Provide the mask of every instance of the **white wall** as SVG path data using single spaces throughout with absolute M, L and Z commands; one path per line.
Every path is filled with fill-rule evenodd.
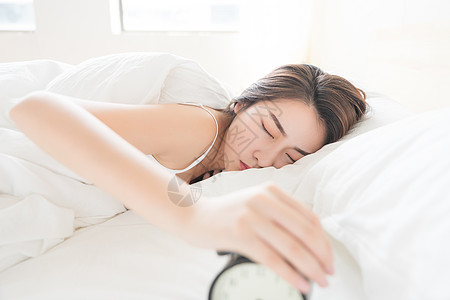
M 440 107 L 450 106 L 450 96 L 448 92 L 450 85 L 450 0 L 369 0 L 317 0 L 315 4 L 315 14 L 309 59 L 326 69 L 332 69 L 363 81 L 374 89 L 390 96 L 415 111 L 429 110 Z
M 148 51 L 169 52 L 196 60 L 210 73 L 231 85 L 237 92 L 277 66 L 286 63 L 310 62 L 330 71 L 335 71 L 364 82 L 372 88 L 388 95 L 416 111 L 421 111 L 450 105 L 447 89 L 450 85 L 450 1 L 446 0 L 263 0 L 243 0 L 243 25 L 241 33 L 127 33 L 113 34 L 111 28 L 110 2 L 115 3 L 119 0 L 35 0 L 37 30 L 33 33 L 0 33 L 0 62 L 4 62 L 48 58 L 75 64 L 92 57 L 113 53 L 133 51 Z
M 113 53 L 133 51 L 147 51 L 168 52 L 196 60 L 210 73 L 239 90 L 279 65 L 290 62 L 303 62 L 306 58 L 309 18 L 299 18 L 299 12 L 309 10 L 309 0 L 301 1 L 280 0 L 275 3 L 269 0 L 255 1 L 243 1 L 243 25 L 241 33 L 127 33 L 113 34 L 111 28 L 110 4 L 119 0 L 35 0 L 36 20 L 36 33 L 0 33 L 0 62 L 48 58 L 75 64 L 92 57 Z

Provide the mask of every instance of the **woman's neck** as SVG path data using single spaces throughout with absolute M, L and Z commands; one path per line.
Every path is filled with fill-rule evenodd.
M 219 126 L 218 135 L 216 141 L 213 146 L 211 150 L 202 162 L 205 169 L 205 172 L 213 170 L 222 170 L 226 169 L 226 161 L 224 155 L 225 137 L 229 127 L 233 119 L 229 115 L 222 112 L 214 109 L 210 109 L 216 117 Z

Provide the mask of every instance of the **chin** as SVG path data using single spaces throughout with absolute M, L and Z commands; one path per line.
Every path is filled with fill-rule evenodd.
M 241 171 L 240 164 L 233 164 L 228 167 L 224 168 L 224 171 Z

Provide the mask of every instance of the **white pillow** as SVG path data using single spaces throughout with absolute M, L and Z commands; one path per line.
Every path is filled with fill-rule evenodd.
M 44 89 L 48 83 L 58 75 L 72 67 L 70 65 L 55 61 L 49 60 L 35 60 L 33 61 L 6 63 L 0 64 L 0 128 L 5 128 L 16 129 L 16 127 L 9 118 L 9 111 L 23 96 L 33 91 Z
M 399 121 L 413 114 L 388 97 L 374 93 L 368 93 L 368 102 L 370 106 L 367 113 L 361 121 L 353 128 L 349 134 L 339 141 L 325 146 L 317 152 L 302 159 L 296 163 L 279 169 L 272 168 L 254 169 L 237 172 L 224 172 L 196 184 L 204 196 L 218 196 L 264 182 L 269 180 L 275 183 L 300 201 L 312 208 L 314 198 L 309 196 L 307 191 L 314 191 L 316 187 L 315 182 L 308 181 L 308 185 L 304 183 L 311 169 L 342 145 L 351 141 L 360 135 L 385 125 Z M 335 297 L 351 300 L 359 300 L 366 299 L 363 289 L 363 281 L 358 264 L 341 240 L 331 236 L 330 241 L 334 250 L 336 274 L 330 278 L 330 287 L 323 289 L 317 286 L 313 287 L 312 299 L 319 300 Z
M 448 282 L 450 275 L 450 261 L 448 257 L 450 250 L 450 158 L 448 154 L 450 147 L 450 109 L 446 109 L 414 116 L 356 137 L 343 144 L 319 162 L 308 172 L 295 193 L 296 198 L 310 200 L 314 211 L 321 219 L 323 226 L 332 237 L 344 244 L 357 262 L 361 270 L 365 292 L 368 299 L 450 299 L 450 289 Z
M 450 243 L 448 238 L 450 231 L 450 158 L 448 154 L 450 147 L 450 109 L 418 115 L 412 115 L 389 99 L 371 99 L 372 111 L 345 139 L 326 146 L 314 154 L 306 157 L 296 164 L 277 170 L 273 168 L 257 169 L 219 174 L 200 183 L 205 196 L 220 195 L 269 180 L 276 183 L 312 208 L 322 221 L 323 226 L 332 238 L 347 249 L 357 266 L 344 270 L 356 274 L 360 273 L 366 299 L 450 299 L 450 288 L 447 281 L 450 276 Z M 326 299 L 333 295 L 333 285 L 327 289 L 316 287 L 318 299 Z M 342 276 L 336 280 L 342 282 L 340 288 L 352 289 L 353 282 L 346 282 Z M 337 256 L 342 256 L 344 252 L 338 248 Z M 387 122 L 392 123 L 377 128 Z M 337 276 L 343 272 L 338 269 Z M 348 265 L 353 262 L 347 259 Z
M 90 100 L 136 104 L 159 103 L 168 103 L 189 101 L 196 102 L 216 108 L 224 108 L 229 102 L 232 96 L 226 86 L 206 72 L 199 64 L 191 60 L 165 53 L 141 52 L 143 53 L 130 53 L 114 54 L 91 59 L 79 64 L 70 70 L 60 75 L 48 84 L 47 90 L 57 93 Z
M 13 98 L 20 97 L 32 91 L 43 89 L 45 88 L 47 84 L 57 76 L 71 67 L 70 65 L 55 61 L 49 60 L 35 60 L 32 61 L 5 63 L 0 64 L 0 102 L 1 102 L 9 98 Z
M 303 158 L 294 164 L 286 166 L 280 169 L 271 168 L 255 169 L 249 169 L 244 171 L 232 172 L 222 172 L 206 180 L 196 184 L 205 196 L 212 196 L 221 195 L 250 186 L 259 184 L 269 180 L 274 182 L 288 192 L 293 193 L 296 191 L 304 176 L 313 166 L 342 144 L 355 137 L 364 133 L 385 125 L 395 122 L 414 114 L 390 98 L 380 94 L 374 93 L 368 93 L 367 101 L 369 105 L 367 112 L 363 119 L 352 128 L 349 133 L 340 140 L 334 143 L 328 144 L 315 153 L 307 156 Z M 306 198 L 301 200 L 307 204 L 311 205 Z

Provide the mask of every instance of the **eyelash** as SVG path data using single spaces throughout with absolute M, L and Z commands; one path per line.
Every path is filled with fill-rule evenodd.
M 286 153 L 287 157 L 293 162 L 291 163 L 295 163 L 295 161 L 290 155 Z
M 264 123 L 262 123 L 262 127 L 265 132 L 272 138 L 274 138 L 268 131 L 264 125 Z M 295 161 L 290 155 L 286 153 L 287 157 L 293 162 L 291 163 L 295 163 Z
M 268 131 L 264 125 L 264 123 L 262 123 L 262 127 L 265 132 L 273 139 L 274 138 Z

